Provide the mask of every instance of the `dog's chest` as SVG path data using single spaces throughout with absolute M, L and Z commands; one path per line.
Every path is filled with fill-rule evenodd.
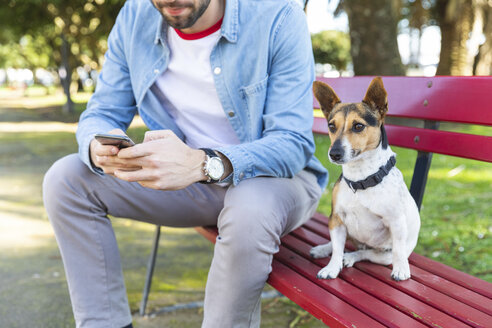
M 338 196 L 336 210 L 347 229 L 348 235 L 356 240 L 373 248 L 387 249 L 391 248 L 391 236 L 389 230 L 384 224 L 382 218 L 371 210 L 374 203 L 371 197 L 365 197 L 365 192 L 358 191 L 355 193 L 347 187 L 341 186 Z

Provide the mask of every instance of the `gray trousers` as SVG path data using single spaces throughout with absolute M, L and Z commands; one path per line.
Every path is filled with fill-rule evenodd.
M 132 320 L 125 289 L 119 253 L 113 229 L 108 214 L 166 226 L 185 227 L 217 225 L 219 231 L 205 291 L 203 327 L 225 328 L 238 327 L 260 327 L 260 296 L 271 269 L 272 256 L 279 250 L 280 237 L 299 226 L 309 219 L 316 209 L 321 193 L 314 175 L 306 171 L 301 172 L 293 178 L 255 178 L 243 181 L 236 186 L 224 187 L 214 185 L 194 184 L 180 191 L 159 191 L 142 187 L 137 183 L 129 183 L 107 175 L 101 176 L 92 173 L 75 154 L 59 159 L 46 173 L 43 185 L 44 203 L 60 249 L 66 273 L 72 305 L 77 327 L 106 328 L 110 327 L 119 328 L 129 324 Z

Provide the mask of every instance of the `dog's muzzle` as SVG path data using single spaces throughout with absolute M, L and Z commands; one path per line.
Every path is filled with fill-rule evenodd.
M 340 141 L 341 140 L 336 140 L 333 144 L 329 152 L 329 156 L 332 161 L 332 162 L 339 163 L 340 163 L 343 158 L 344 158 L 345 152 Z

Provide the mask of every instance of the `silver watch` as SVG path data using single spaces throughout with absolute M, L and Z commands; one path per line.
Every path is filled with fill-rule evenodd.
M 225 170 L 224 165 L 221 159 L 212 149 L 204 148 L 199 148 L 206 153 L 206 159 L 204 163 L 204 173 L 209 179 L 201 183 L 215 183 L 219 181 L 223 175 Z

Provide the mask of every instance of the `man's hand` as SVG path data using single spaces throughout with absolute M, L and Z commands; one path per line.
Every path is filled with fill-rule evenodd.
M 157 130 L 147 132 L 143 143 L 127 148 L 119 150 L 117 157 L 125 163 L 134 167 L 140 166 L 142 169 L 129 172 L 125 170 L 117 169 L 114 173 L 116 177 L 126 181 L 136 182 L 145 187 L 162 190 L 175 190 L 182 189 L 198 181 L 206 180 L 203 170 L 203 163 L 206 157 L 204 151 L 191 148 L 184 143 L 170 130 Z
M 104 145 L 100 143 L 95 139 L 93 139 L 90 144 L 90 157 L 93 164 L 97 167 L 103 170 L 104 174 L 114 175 L 115 170 L 119 169 L 120 170 L 131 171 L 140 169 L 140 167 L 138 166 L 129 165 L 126 161 L 119 159 L 117 155 L 120 150 L 116 146 Z M 122 130 L 118 129 L 114 129 L 110 131 L 107 133 L 109 134 L 126 135 Z

